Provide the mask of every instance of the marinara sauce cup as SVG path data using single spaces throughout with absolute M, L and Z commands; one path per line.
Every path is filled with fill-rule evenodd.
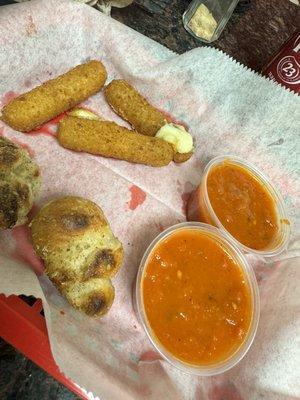
M 249 349 L 254 339 L 258 325 L 260 310 L 260 303 L 258 287 L 255 275 L 252 268 L 247 261 L 243 254 L 239 249 L 223 232 L 216 228 L 207 224 L 196 222 L 185 222 L 173 226 L 165 230 L 154 239 L 145 252 L 140 264 L 136 280 L 134 292 L 134 307 L 140 321 L 151 343 L 161 356 L 173 366 L 186 373 L 202 376 L 207 376 L 216 375 L 224 372 L 235 366 L 245 355 Z M 215 364 L 200 365 L 186 362 L 173 355 L 158 339 L 150 325 L 145 308 L 143 296 L 143 283 L 149 260 L 159 245 L 163 241 L 173 234 L 183 230 L 195 230 L 207 235 L 218 243 L 233 259 L 240 268 L 243 278 L 246 282 L 250 293 L 252 314 L 248 330 L 242 343 L 237 349 L 225 359 Z M 157 296 L 157 293 L 153 292 L 153 296 Z
M 187 219 L 190 221 L 199 221 L 213 225 L 224 231 L 235 244 L 246 253 L 251 253 L 263 257 L 275 257 L 287 249 L 290 233 L 290 225 L 283 200 L 280 194 L 274 187 L 268 178 L 254 166 L 238 157 L 229 155 L 219 156 L 211 160 L 205 167 L 201 182 L 197 189 L 192 194 L 187 207 Z M 258 250 L 248 247 L 239 241 L 224 227 L 213 209 L 208 193 L 207 182 L 209 174 L 214 168 L 224 163 L 232 164 L 239 167 L 244 170 L 261 185 L 270 196 L 272 198 L 277 218 L 278 231 L 276 235 L 267 247 Z

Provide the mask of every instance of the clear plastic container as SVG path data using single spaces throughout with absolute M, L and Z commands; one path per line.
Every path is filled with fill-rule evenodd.
M 273 257 L 277 256 L 288 248 L 287 247 L 290 235 L 290 223 L 288 219 L 283 200 L 279 193 L 264 174 L 251 164 L 237 157 L 229 155 L 224 155 L 212 159 L 207 165 L 204 171 L 202 179 L 200 184 L 189 200 L 188 209 L 188 220 L 193 221 L 201 221 L 215 226 L 223 230 L 234 243 L 246 253 L 253 253 L 263 258 L 268 257 Z M 223 162 L 230 163 L 237 165 L 245 169 L 251 175 L 268 191 L 274 202 L 276 210 L 278 227 L 279 227 L 278 233 L 268 247 L 261 250 L 252 249 L 244 245 L 236 239 L 227 231 L 218 218 L 211 205 L 207 190 L 207 178 L 210 172 L 214 167 L 223 163 Z
M 155 238 L 146 251 L 141 261 L 138 271 L 134 293 L 134 305 L 140 321 L 148 337 L 155 348 L 165 360 L 167 360 L 170 364 L 186 373 L 202 376 L 209 376 L 223 373 L 234 366 L 244 357 L 251 345 L 255 336 L 258 324 L 260 311 L 260 304 L 258 287 L 254 272 L 241 251 L 230 240 L 223 232 L 216 228 L 206 224 L 195 222 L 185 222 L 170 227 Z M 159 342 L 148 323 L 144 307 L 142 291 L 143 283 L 143 279 L 149 257 L 157 245 L 172 233 L 187 229 L 198 230 L 205 233 L 220 243 L 238 263 L 248 284 L 250 290 L 252 302 L 252 318 L 248 333 L 240 347 L 227 359 L 219 363 L 206 366 L 193 365 L 185 362 L 177 358 L 165 349 L 163 345 Z
M 218 39 L 220 35 L 225 27 L 233 12 L 239 0 L 224 0 L 220 1 L 214 0 L 195 0 L 191 2 L 188 8 L 183 15 L 183 23 L 186 30 L 193 36 L 197 39 L 205 43 L 211 43 Z M 215 21 L 215 26 L 211 34 L 207 37 L 199 36 L 195 33 L 195 29 L 192 29 L 191 24 L 192 19 L 201 5 L 201 12 L 204 5 L 210 12 L 212 16 Z M 205 26 L 201 22 L 200 25 Z M 206 20 L 204 23 L 208 22 Z

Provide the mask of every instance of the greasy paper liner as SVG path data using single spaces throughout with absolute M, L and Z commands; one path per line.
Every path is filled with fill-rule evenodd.
M 89 59 L 100 59 L 108 70 L 108 82 L 114 78 L 123 78 L 135 85 L 152 103 L 188 126 L 195 139 L 195 155 L 183 165 L 171 164 L 160 169 L 64 150 L 50 133 L 56 128 L 49 123 L 36 133 L 25 134 L 17 132 L 0 122 L 0 133 L 25 146 L 40 166 L 43 179 L 42 191 L 36 203 L 37 208 L 58 196 L 69 194 L 87 197 L 101 206 L 115 234 L 123 243 L 126 255 L 123 267 L 115 279 L 116 299 L 110 312 L 102 319 L 91 319 L 72 309 L 44 275 L 36 276 L 27 266 L 41 272 L 40 267 L 32 256 L 25 226 L 0 234 L 0 292 L 33 294 L 43 298 L 47 325 L 54 358 L 65 375 L 100 398 L 109 400 L 144 399 L 239 399 L 291 399 L 299 395 L 299 355 L 296 351 L 299 320 L 299 250 L 299 145 L 300 99 L 290 92 L 245 68 L 221 52 L 210 48 L 199 48 L 179 56 L 160 45 L 91 8 L 78 2 L 46 0 L 2 7 L 0 13 L 0 107 L 13 97 Z M 185 203 L 191 191 L 199 184 L 204 166 L 214 156 L 226 154 L 235 154 L 250 161 L 263 171 L 283 195 L 292 225 L 292 235 L 289 250 L 271 263 L 249 256 L 259 282 L 262 308 L 259 328 L 253 344 L 245 358 L 233 369 L 216 377 L 204 378 L 183 374 L 158 358 L 137 320 L 132 307 L 132 287 L 143 252 L 156 235 L 165 228 L 185 220 Z M 106 118 L 127 126 L 106 104 L 102 92 L 85 101 L 84 105 Z

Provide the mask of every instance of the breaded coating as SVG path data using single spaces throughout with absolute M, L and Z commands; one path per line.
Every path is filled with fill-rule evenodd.
M 110 84 L 106 86 L 104 92 L 107 102 L 116 113 L 125 120 L 138 132 L 144 135 L 151 136 L 155 136 L 159 129 L 168 122 L 164 114 L 152 106 L 148 102 L 137 90 L 124 80 L 113 80 Z M 192 156 L 193 152 L 181 154 L 174 151 L 174 161 L 177 163 L 182 163 L 188 160 Z
M 114 235 L 100 207 L 88 199 L 72 196 L 67 196 L 56 199 L 45 205 L 34 218 L 30 225 L 33 246 L 37 254 L 44 261 L 46 274 L 70 303 L 74 307 L 92 316 L 99 316 L 105 314 L 112 304 L 114 297 L 114 289 L 110 279 L 118 272 L 123 260 L 123 248 L 121 243 Z
M 154 136 L 158 131 L 166 122 L 166 118 L 163 113 L 162 113 L 151 105 L 149 103 L 137 90 L 124 80 L 113 80 L 105 89 L 104 91 L 107 102 L 116 113 L 125 120 L 128 121 L 133 128 L 140 133 L 149 136 Z
M 106 157 L 110 157 L 136 163 L 159 167 L 167 165 L 172 161 L 174 152 L 172 145 L 163 140 L 157 138 L 145 136 L 109 121 L 102 121 L 90 120 L 67 116 L 59 124 L 58 133 L 57 137 L 60 144 L 66 148 L 77 151 L 82 151 Z
M 53 80 L 50 80 L 28 92 L 19 96 L 8 103 L 2 110 L 2 114 L 1 119 L 10 126 L 15 129 L 24 132 L 28 132 L 40 126 L 51 119 L 75 106 L 85 100 L 90 96 L 100 91 L 106 81 L 107 75 L 105 68 L 101 62 L 97 61 L 90 61 L 84 64 L 79 65 Z
M 192 150 L 191 152 L 185 153 L 180 153 L 178 152 L 174 153 L 173 161 L 177 163 L 181 163 L 185 162 L 189 160 L 193 154 Z
M 0 136 L 0 229 L 8 229 L 27 223 L 27 215 L 32 207 L 41 185 L 41 180 L 40 171 L 38 165 L 33 161 L 25 150 L 8 139 Z

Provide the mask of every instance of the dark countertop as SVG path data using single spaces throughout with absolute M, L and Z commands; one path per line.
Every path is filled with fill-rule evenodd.
M 242 0 L 245 6 L 241 3 L 237 8 L 220 38 L 213 45 L 247 66 L 259 72 L 268 62 L 282 45 L 300 25 L 300 7 L 287 0 Z M 183 53 L 202 44 L 185 31 L 182 22 L 182 15 L 190 2 L 189 0 L 167 0 L 168 5 L 159 13 L 147 12 L 137 5 L 133 4 L 123 9 L 113 9 L 112 16 L 118 20 L 178 53 Z M 139 0 L 140 4 L 146 0 Z
M 6 343 L 0 338 L 0 400 L 75 400 L 80 399 L 75 395 L 58 382 L 12 347 Z
M 300 8 L 287 0 L 243 0 L 244 6 L 241 4 L 232 17 L 221 37 L 214 45 L 242 63 L 257 71 L 261 71 L 262 67 L 267 64 L 272 56 L 300 25 Z M 186 0 L 136 0 L 135 4 L 123 9 L 113 9 L 112 16 L 118 20 L 178 53 L 182 53 L 196 47 L 200 46 L 200 43 L 185 31 L 182 24 L 182 15 L 190 1 Z M 0 339 L 0 400 L 7 400 L 55 400 L 72 400 L 78 398 L 12 347 Z M 0 6 L 14 2 L 12 1 L 0 0 Z

